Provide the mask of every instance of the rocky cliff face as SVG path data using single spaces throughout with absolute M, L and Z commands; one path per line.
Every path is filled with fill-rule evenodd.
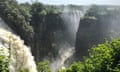
M 79 26 L 78 33 L 77 31 L 76 44 L 76 55 L 75 53 L 77 60 L 83 60 L 83 56 L 87 56 L 88 54 L 88 49 L 89 49 L 94 46 L 98 44 L 99 43 L 105 42 L 104 41 L 105 37 L 107 40 L 111 40 L 113 38 L 118 38 L 116 37 L 120 36 L 120 31 L 119 33 L 120 29 L 117 27 L 120 27 L 120 23 L 119 18 L 120 18 L 120 14 L 118 13 L 112 12 L 115 10 L 106 10 L 106 11 L 103 15 L 102 13 L 104 12 L 96 13 L 96 15 L 84 15 L 86 16 L 82 19 L 81 20 Z
M 37 61 L 42 60 L 46 58 L 53 58 L 58 55 L 57 54 L 55 47 L 55 37 L 54 37 L 56 32 L 60 30 L 62 30 L 63 26 L 62 25 L 62 21 L 59 15 L 60 14 L 47 14 L 45 18 L 45 21 L 36 25 L 34 25 L 35 34 L 34 35 L 34 43 L 33 41 L 34 45 L 32 49 L 33 49 L 33 52 L 37 59 Z

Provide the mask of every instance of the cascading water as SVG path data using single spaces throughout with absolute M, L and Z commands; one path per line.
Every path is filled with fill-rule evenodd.
M 69 12 L 63 12 L 63 14 L 61 16 L 62 20 L 63 19 L 66 29 L 67 29 L 66 34 L 68 34 L 68 37 L 71 37 L 68 39 L 72 39 L 71 40 L 74 45 L 74 42 L 76 37 L 76 33 L 78 28 L 81 15 L 81 11 L 73 11 Z
M 75 52 L 74 48 L 75 50 L 74 46 L 75 42 L 76 34 L 78 27 L 81 15 L 81 12 L 79 11 L 75 11 L 71 12 L 63 12 L 61 15 L 62 20 L 63 18 L 65 29 L 66 29 L 62 35 L 62 37 L 64 37 L 63 41 L 58 44 L 60 45 L 56 48 L 59 49 L 58 52 L 59 55 L 58 56 L 56 60 L 53 60 L 53 61 L 50 66 L 52 70 L 52 72 L 57 72 L 58 69 L 64 69 L 66 65 L 65 64 L 67 63 L 65 63 L 74 53 Z M 60 33 L 57 34 L 60 36 Z
M 26 69 L 30 72 L 37 72 L 36 65 L 34 61 L 34 57 L 32 55 L 30 51 L 30 48 L 24 45 L 24 41 L 19 38 L 21 37 L 17 36 L 8 30 L 7 31 L 8 27 L 9 26 L 4 26 L 6 25 L 2 23 L 4 22 L 0 22 L 0 27 L 1 25 L 0 30 L 0 47 L 2 48 L 6 48 L 5 52 L 6 50 L 5 54 L 7 54 L 6 56 L 10 55 L 9 56 L 10 58 L 9 67 L 9 71 L 12 72 L 16 72 L 21 70 Z
M 64 69 L 65 67 L 65 62 L 68 58 L 72 56 L 74 52 L 74 47 L 71 47 L 71 45 L 67 43 L 63 44 L 61 44 L 59 48 L 60 50 L 59 49 L 59 54 L 56 60 L 52 60 L 54 61 L 50 64 L 50 66 L 52 70 L 52 72 L 57 72 L 58 69 Z

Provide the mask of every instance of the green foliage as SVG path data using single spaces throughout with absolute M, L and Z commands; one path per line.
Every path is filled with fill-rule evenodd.
M 32 16 L 31 20 L 32 18 L 31 22 L 31 26 L 32 24 L 36 33 L 37 26 L 38 28 L 40 24 L 44 24 L 45 18 L 45 17 L 47 13 L 43 4 L 39 3 L 35 3 L 31 5 L 31 11 L 30 11 Z
M 20 71 L 18 72 L 29 72 L 28 69 L 24 69 Z
M 38 71 L 39 72 L 51 72 L 51 69 L 49 67 L 49 62 L 48 61 L 46 62 L 39 62 L 37 67 Z
M 48 31 L 50 33 L 49 31 L 53 31 L 53 29 L 61 27 L 59 26 L 61 25 L 57 22 L 60 22 L 59 11 L 55 6 L 51 6 L 45 7 L 43 4 L 39 3 L 36 2 L 31 5 L 29 4 L 20 4 L 20 5 L 15 1 L 17 0 L 0 0 L 0 17 L 18 34 L 28 43 L 31 42 L 32 35 L 33 37 L 34 31 L 37 35 L 41 31 L 40 36 L 43 34 L 41 33 L 47 31 L 43 29 L 48 29 Z M 114 40 L 111 42 L 110 43 L 106 41 L 104 44 L 100 44 L 96 47 L 91 49 L 89 54 L 89 58 L 86 58 L 84 62 L 80 62 L 74 63 L 68 68 L 63 70 L 58 71 L 61 72 L 120 72 L 120 39 L 116 40 Z M 85 16 L 84 18 L 86 18 L 90 20 L 97 21 L 99 15 L 104 15 L 108 13 L 111 14 L 120 14 L 119 11 L 115 10 L 117 11 L 112 12 L 108 10 L 103 7 L 99 8 L 97 6 L 93 5 L 88 11 Z M 0 55 L 0 72 L 8 72 L 8 57 L 7 59 L 4 55 Z M 38 65 L 38 71 L 41 72 L 51 72 L 51 71 L 48 65 L 50 64 L 47 62 L 39 62 Z M 68 7 L 72 10 L 74 10 L 75 5 L 71 5 Z M 24 69 L 26 70 L 22 70 L 19 72 L 28 72 L 28 70 Z M 43 38 L 37 38 L 34 40 L 38 40 Z M 49 36 L 45 33 L 45 36 Z M 42 40 L 46 41 L 48 40 L 44 40 L 45 38 Z M 75 8 L 78 9 L 79 7 Z M 40 37 L 39 36 L 39 35 L 36 36 Z M 46 51 L 48 49 L 44 50 Z M 42 41 L 38 42 L 39 43 Z M 89 24 L 88 22 L 87 24 Z M 45 47 L 47 48 L 49 47 Z M 46 53 L 48 52 L 44 52 Z M 45 26 L 47 27 L 44 27 Z M 46 46 L 46 43 L 45 44 Z
M 89 53 L 90 57 L 85 60 L 85 70 L 89 72 L 89 71 L 93 72 L 97 72 L 95 71 L 100 72 L 106 72 L 104 71 L 108 72 L 107 71 L 109 72 L 110 71 L 109 67 L 110 69 L 110 65 L 112 62 L 112 57 L 111 52 L 112 54 L 112 48 L 109 47 L 111 46 L 107 43 L 102 44 L 98 45 L 98 47 L 91 49 L 90 54 Z
M 85 59 L 85 61 L 81 63 L 82 62 L 74 63 L 68 68 L 64 70 L 59 71 L 62 72 L 120 72 L 120 39 L 116 40 L 114 40 L 111 42 L 106 41 L 104 44 L 99 44 L 98 46 L 93 48 L 89 51 L 90 53 L 89 52 L 89 57 Z
M 0 72 L 9 72 L 8 67 L 8 57 L 4 56 L 5 55 L 0 55 Z
M 31 19 L 32 15 L 30 14 L 31 6 L 29 3 L 23 3 L 25 4 L 21 4 L 19 5 L 21 9 L 21 13 L 25 18 L 25 20 L 29 22 L 30 20 L 31 22 Z
M 47 14 L 47 13 L 45 8 L 43 4 L 39 3 L 33 3 L 31 6 L 31 14 L 33 18 L 37 17 L 38 19 L 38 16 L 40 20 L 41 18 L 39 17 L 44 16 Z M 32 18 L 32 20 L 33 20 L 33 19 Z
M 88 20 L 93 21 L 94 19 L 94 21 L 98 19 L 94 16 L 85 16 L 80 19 L 82 20 Z
M 57 72 L 85 72 L 83 71 L 84 67 L 84 66 L 82 62 L 76 62 L 74 63 L 70 66 L 70 67 L 66 69 L 60 70 Z
M 5 50 L 4 52 L 3 48 L 0 48 L 0 72 L 9 72 L 8 68 L 9 60 L 8 56 L 4 55 L 5 54 Z
M 1 2 L 0 7 L 0 16 L 8 25 L 9 26 L 15 31 L 16 31 L 17 34 L 21 36 L 21 38 L 25 40 L 27 44 L 30 42 L 33 34 L 33 29 L 30 25 L 29 21 L 31 16 L 29 12 L 30 11 L 26 11 L 29 10 L 25 8 L 27 7 L 22 7 L 14 0 L 0 0 L 0 4 Z

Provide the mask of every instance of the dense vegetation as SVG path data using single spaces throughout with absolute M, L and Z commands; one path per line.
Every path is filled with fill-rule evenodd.
M 9 61 L 9 57 L 7 56 L 6 55 L 6 50 L 8 49 L 3 49 L 2 45 L 1 47 L 0 45 L 0 72 L 9 72 L 8 65 Z
M 59 12 L 65 9 L 57 8 L 57 6 L 46 5 L 36 2 L 32 4 L 25 3 L 23 4 L 18 4 L 16 0 L 0 0 L 0 16 L 13 30 L 16 34 L 20 35 L 20 36 L 24 41 L 25 39 L 25 44 L 31 46 L 33 55 L 34 55 L 36 59 L 34 59 L 38 62 L 38 70 L 40 72 L 51 72 L 51 70 L 49 67 L 49 62 L 39 62 L 38 61 L 42 60 L 45 56 L 53 57 L 57 56 L 57 52 L 52 48 L 54 48 L 52 44 L 56 42 L 55 41 L 53 37 L 55 32 L 55 31 L 64 30 L 63 20 L 60 17 L 61 12 Z M 105 40 L 104 44 L 100 44 L 97 46 L 90 49 L 88 57 L 87 57 L 82 61 L 84 62 L 76 62 L 74 63 L 69 67 L 65 69 L 61 70 L 58 71 L 61 72 L 120 72 L 120 39 L 118 39 L 110 42 L 106 41 Z M 80 33 L 83 35 L 83 38 L 80 38 L 81 40 L 86 42 L 83 44 L 79 42 L 78 41 L 78 45 L 81 44 L 80 46 L 85 45 L 81 48 L 87 48 L 99 43 L 102 42 L 104 37 L 109 37 L 110 39 L 108 32 L 104 32 L 107 34 L 105 36 L 102 32 L 101 34 L 98 33 L 104 31 L 102 27 L 104 27 L 101 25 L 105 25 L 101 22 L 103 19 L 107 19 L 107 21 L 103 21 L 107 23 L 105 24 L 110 24 L 110 22 L 109 21 L 113 19 L 111 18 L 116 18 L 117 21 L 119 17 L 119 16 L 116 15 L 120 14 L 120 10 L 110 10 L 103 7 L 99 8 L 96 6 L 92 6 L 86 13 L 84 17 L 81 20 L 82 25 L 80 26 L 84 29 L 85 29 L 85 27 L 89 29 L 85 34 L 85 31 L 85 30 L 81 30 L 79 31 L 84 31 Z M 0 72 L 9 72 L 8 69 L 8 64 L 9 58 L 5 56 L 0 54 Z M 74 10 L 74 5 L 70 5 L 68 7 L 72 9 L 70 10 Z M 80 53 L 81 52 L 77 52 L 78 59 L 82 57 L 82 56 L 79 55 Z M 77 5 L 76 9 L 83 9 L 81 8 L 83 7 L 79 8 Z M 27 70 L 23 70 L 20 72 L 27 72 Z M 79 51 L 80 47 L 76 47 L 79 49 L 75 51 Z M 80 41 L 79 38 L 76 39 Z M 85 51 L 83 50 L 81 49 L 81 51 Z M 94 27 L 95 29 L 91 28 Z M 1 49 L 0 52 L 2 53 Z M 108 29 L 106 28 L 105 28 L 106 30 Z M 79 35 L 77 36 L 80 37 Z M 102 36 L 103 34 L 103 38 Z
M 31 24 L 27 21 L 29 21 L 31 16 L 28 11 L 24 8 L 20 7 L 16 1 L 14 0 L 0 0 L 0 16 L 8 25 L 9 26 L 19 35 L 21 36 L 21 38 L 25 40 L 26 44 L 28 44 L 32 41 L 30 40 L 34 37 L 32 36 L 33 34 L 33 28 L 29 25 Z
M 58 24 L 56 23 L 62 22 L 59 16 L 60 12 L 54 7 L 56 6 L 47 6 L 46 4 L 46 6 L 40 3 L 36 2 L 32 4 L 24 3 L 26 4 L 18 4 L 16 0 L 0 0 L 0 16 L 8 25 L 9 26 L 11 27 L 16 34 L 20 35 L 20 36 L 24 41 L 25 39 L 25 44 L 26 44 L 32 48 L 32 52 L 36 59 L 36 61 L 38 61 L 42 59 L 44 58 L 42 57 L 48 56 L 52 56 L 56 55 L 51 51 L 54 51 L 52 45 L 53 39 L 52 41 L 53 28 L 54 30 L 58 28 L 60 24 Z M 51 48 L 51 50 L 49 50 L 47 49 Z M 53 18 L 50 17 L 53 16 Z M 42 56 L 39 56 L 40 55 Z

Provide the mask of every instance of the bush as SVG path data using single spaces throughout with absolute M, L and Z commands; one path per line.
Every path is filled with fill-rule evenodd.
M 39 62 L 37 67 L 38 71 L 39 72 L 51 72 L 51 69 L 49 67 L 49 62 L 47 61 L 45 62 Z
M 9 62 L 8 54 L 7 53 L 8 51 L 9 50 L 2 47 L 1 46 L 0 44 L 0 72 L 9 72 L 8 66 Z

